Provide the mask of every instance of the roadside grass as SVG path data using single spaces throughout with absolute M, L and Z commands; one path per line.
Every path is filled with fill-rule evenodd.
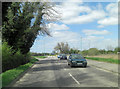
M 44 58 L 48 58 L 45 56 L 34 56 L 32 57 Z
M 116 60 L 114 59 L 109 58 L 105 58 L 93 57 L 86 57 L 86 59 L 89 59 L 99 61 L 107 62 L 111 63 L 120 64 L 120 60 L 119 62 L 117 58 Z
M 101 55 L 89 56 L 86 57 L 92 57 L 101 58 L 105 58 L 109 59 L 110 58 L 111 59 L 118 60 L 118 54 L 99 54 Z
M 2 73 L 1 76 L 2 74 L 2 87 L 4 87 L 8 85 L 15 79 L 23 72 L 28 69 L 28 68 L 32 66 L 32 64 L 36 62 L 37 61 L 39 60 L 34 58 L 32 59 L 31 59 L 29 63 L 22 65 L 21 65 L 18 67 L 7 71 Z

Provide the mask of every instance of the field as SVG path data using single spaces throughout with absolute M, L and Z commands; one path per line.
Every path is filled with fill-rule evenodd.
M 107 54 L 105 55 L 106 54 L 102 55 L 92 56 L 88 56 L 85 58 L 93 60 L 106 62 L 118 64 L 120 63 L 118 60 L 118 55 L 116 54 Z
M 116 60 L 118 59 L 118 55 L 116 54 L 103 54 L 101 55 L 92 56 L 88 56 L 86 57 L 90 57 L 103 58 L 108 58 Z

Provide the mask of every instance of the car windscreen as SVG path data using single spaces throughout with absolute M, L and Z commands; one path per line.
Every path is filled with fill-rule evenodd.
M 85 59 L 80 55 L 73 55 L 72 54 L 71 59 Z

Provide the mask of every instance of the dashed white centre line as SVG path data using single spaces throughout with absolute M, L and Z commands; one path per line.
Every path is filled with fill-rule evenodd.
M 74 80 L 77 84 L 80 84 L 72 75 L 70 72 L 69 74 Z

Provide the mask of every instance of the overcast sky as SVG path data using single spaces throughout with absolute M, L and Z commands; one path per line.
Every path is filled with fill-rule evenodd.
M 61 2 L 60 5 L 57 5 L 56 8 L 61 14 L 61 19 L 63 19 L 59 21 L 54 23 L 51 23 L 48 25 L 50 29 L 52 36 L 52 37 L 45 36 L 47 37 L 38 36 L 34 44 L 31 49 L 31 52 L 51 52 L 55 49 L 54 48 L 58 42 L 68 42 L 69 46 L 73 48 L 81 49 L 81 37 L 82 39 L 82 50 L 88 49 L 94 47 L 98 48 L 99 49 L 106 49 L 111 46 L 112 47 L 117 47 L 118 45 L 118 3 L 110 2 L 71 2 L 66 0 L 65 2 Z M 70 0 L 73 1 L 75 0 Z

